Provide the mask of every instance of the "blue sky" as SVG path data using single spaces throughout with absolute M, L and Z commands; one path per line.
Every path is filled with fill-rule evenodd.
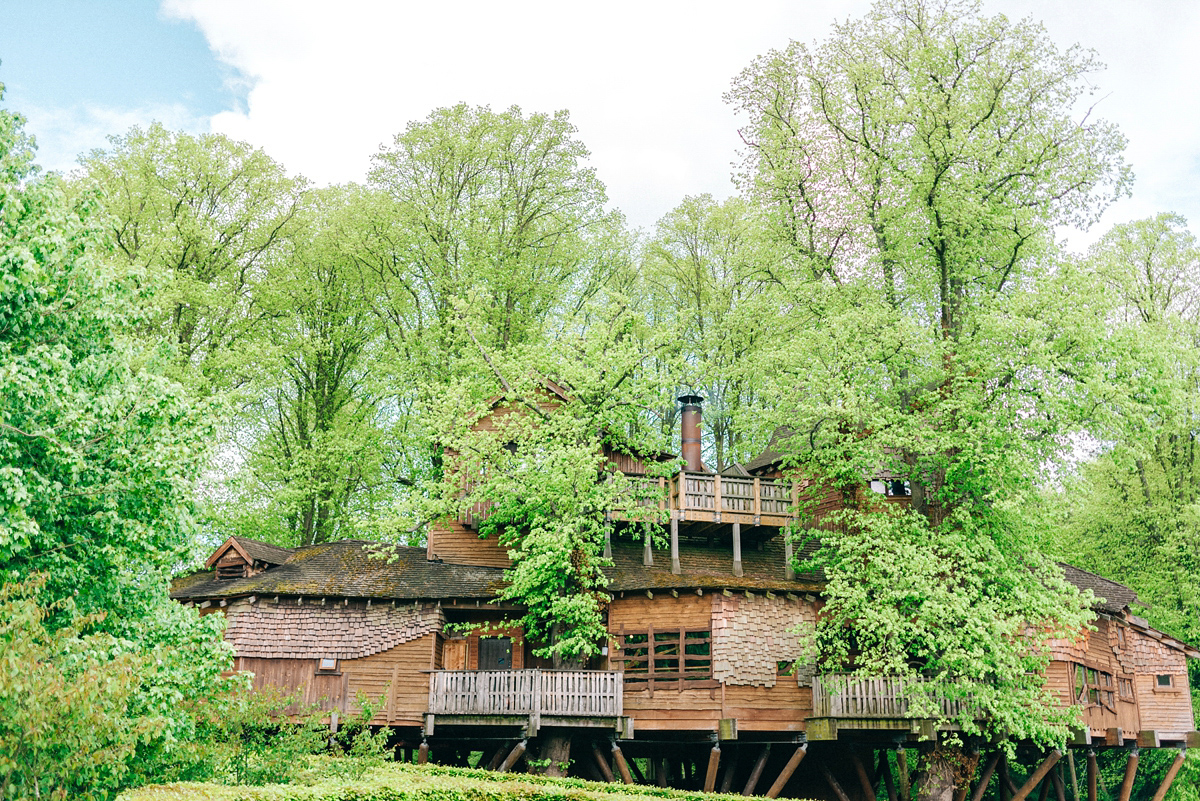
M 720 98 L 733 76 L 757 56 L 794 38 L 809 41 L 824 37 L 834 19 L 860 15 L 870 6 L 867 0 L 743 0 L 735 6 L 725 0 L 609 0 L 601 5 L 548 0 L 459 0 L 455 3 L 286 0 L 0 0 L 0 80 L 8 86 L 4 105 L 25 114 L 40 146 L 39 160 L 50 169 L 70 169 L 78 153 L 105 145 L 105 137 L 154 120 L 190 132 L 216 131 L 259 145 L 288 168 L 320 183 L 363 181 L 372 151 L 435 107 L 463 102 L 546 111 L 567 107 L 615 204 L 637 225 L 648 229 L 687 194 L 731 195 L 730 169 L 737 156 L 737 119 Z M 1112 223 L 1169 209 L 1200 223 L 1200 96 L 1192 82 L 1200 67 L 1200 4 L 1190 0 L 985 0 L 986 11 L 1043 19 L 1052 38 L 1062 46 L 1077 42 L 1096 49 L 1110 70 L 1097 77 L 1100 115 L 1116 121 L 1131 141 L 1127 154 L 1139 178 L 1133 199 L 1119 202 L 1089 234 L 1071 235 L 1072 246 L 1083 246 Z

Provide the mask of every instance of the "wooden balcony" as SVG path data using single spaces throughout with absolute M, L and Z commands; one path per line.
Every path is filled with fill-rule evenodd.
M 427 735 L 433 734 L 435 725 L 524 726 L 530 737 L 542 726 L 597 727 L 631 731 L 629 721 L 622 717 L 622 677 L 619 671 L 527 669 L 516 670 L 436 671 L 430 674 L 429 701 L 425 729 Z
M 923 679 L 892 677 L 859 677 L 846 674 L 830 674 L 813 678 L 813 712 L 808 721 L 808 739 L 813 740 L 836 739 L 838 730 L 898 730 L 931 737 L 935 728 L 943 730 L 957 728 L 949 724 L 937 725 L 936 719 L 913 709 L 911 687 L 926 683 Z M 938 719 L 955 719 L 971 710 L 970 698 L 938 697 L 936 691 L 932 696 L 939 706 Z
M 798 486 L 791 482 L 779 479 L 726 477 L 713 474 L 682 471 L 671 478 L 629 477 L 634 480 L 638 507 L 656 507 L 663 512 L 669 512 L 681 521 L 716 523 L 738 523 L 751 526 L 785 526 L 794 519 L 793 512 L 798 502 Z M 613 515 L 617 519 L 628 519 L 630 515 Z

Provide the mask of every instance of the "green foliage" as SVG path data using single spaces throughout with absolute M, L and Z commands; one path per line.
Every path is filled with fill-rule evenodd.
M 1073 436 L 1097 424 L 1096 410 L 1119 392 L 1113 351 L 1095 310 L 1108 308 L 1101 286 L 1053 247 L 1053 226 L 1090 220 L 1129 184 L 1120 135 L 1111 124 L 1080 115 L 1077 107 L 1098 64 L 1078 47 L 1060 51 L 1034 23 L 981 16 L 979 3 L 914 1 L 876 5 L 864 18 L 837 24 L 828 40 L 811 48 L 799 43 L 759 58 L 736 80 L 727 98 L 748 118 L 742 134 L 748 146 L 740 181 L 779 257 L 768 278 L 782 293 L 773 344 L 745 369 L 764 376 L 763 418 L 782 428 L 779 443 L 787 465 L 817 481 L 812 494 L 839 493 L 849 506 L 838 525 L 819 532 L 825 547 L 816 562 L 830 580 L 819 636 L 826 668 L 925 677 L 951 695 L 970 692 L 990 734 L 1062 743 L 1067 721 L 1025 671 L 1037 668 L 1044 638 L 1081 630 L 1087 605 L 1039 552 L 1046 529 L 1033 507 L 1044 466 L 1068 456 Z M 898 513 L 867 490 L 868 478 L 898 474 L 912 489 L 911 510 Z

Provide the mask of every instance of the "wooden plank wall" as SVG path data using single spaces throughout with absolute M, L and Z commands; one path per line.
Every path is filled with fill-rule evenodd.
M 495 538 L 481 539 L 476 531 L 469 530 L 456 520 L 444 520 L 430 527 L 427 546 L 427 558 L 453 564 L 506 568 L 512 566 L 506 548 L 501 547 Z

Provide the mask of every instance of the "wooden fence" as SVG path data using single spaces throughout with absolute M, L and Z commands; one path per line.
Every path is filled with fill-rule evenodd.
M 932 716 L 911 713 L 908 689 L 917 684 L 928 684 L 925 679 L 890 677 L 857 677 L 846 674 L 829 674 L 813 677 L 813 718 L 901 719 Z M 941 698 L 935 690 L 931 694 L 938 704 L 942 718 L 956 718 L 971 709 L 970 698 Z M 924 689 L 922 695 L 930 690 Z
M 519 670 L 437 671 L 431 674 L 428 711 L 435 715 L 512 716 L 518 715 L 568 717 L 616 717 L 622 714 L 622 685 L 620 671 L 562 671 L 530 669 Z

